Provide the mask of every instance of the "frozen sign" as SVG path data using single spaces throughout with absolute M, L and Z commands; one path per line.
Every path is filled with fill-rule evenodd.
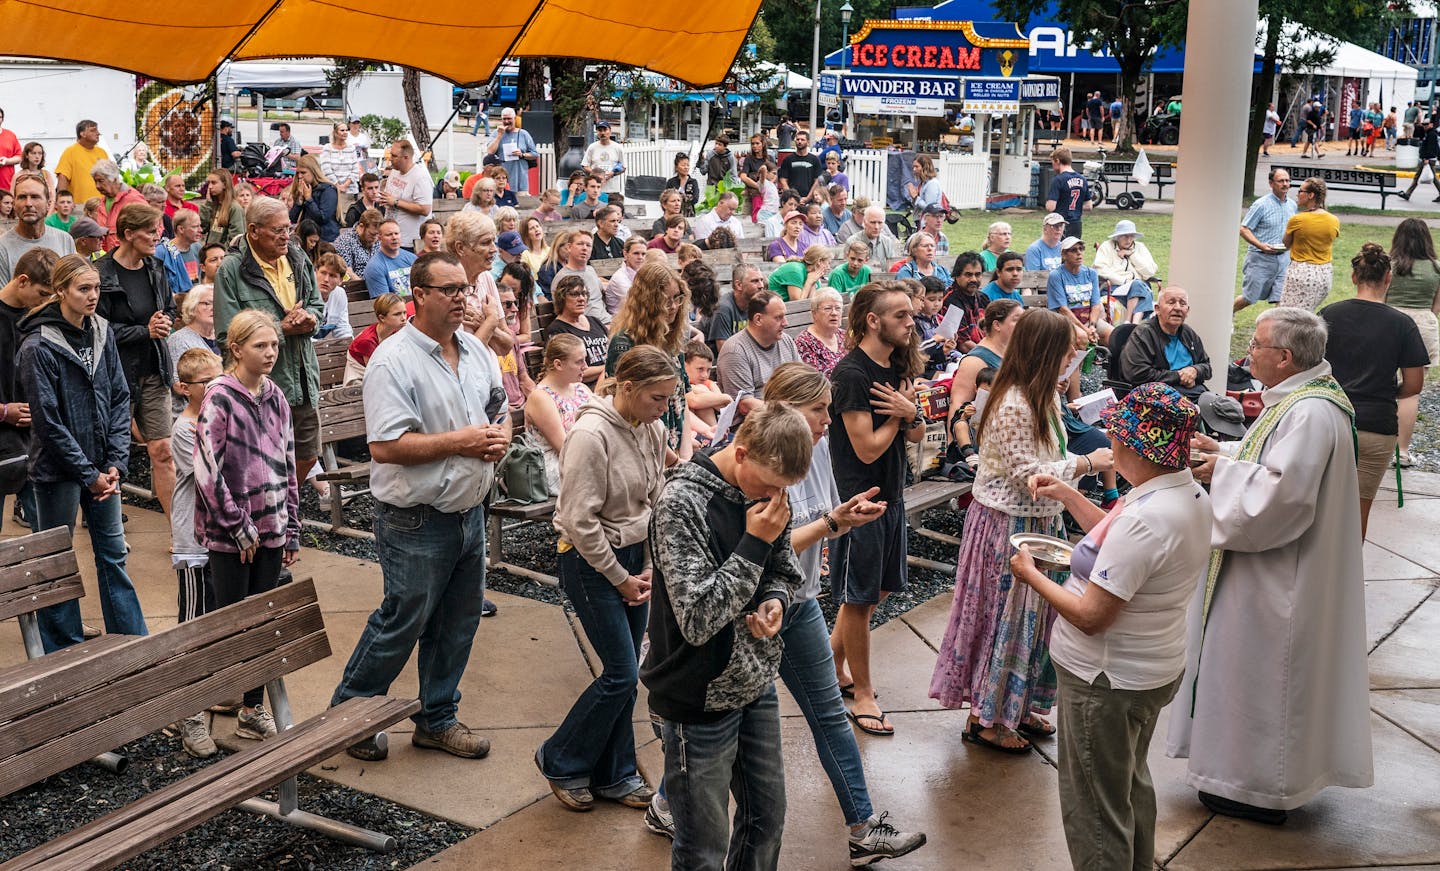
M 897 97 L 959 101 L 959 80 L 912 77 L 892 77 L 846 76 L 841 83 L 841 94 L 850 97 Z

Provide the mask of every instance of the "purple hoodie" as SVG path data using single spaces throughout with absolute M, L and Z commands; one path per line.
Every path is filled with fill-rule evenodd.
M 225 374 L 208 388 L 196 424 L 195 472 L 197 496 L 195 514 L 196 540 L 209 550 L 236 553 L 252 545 L 299 550 L 299 503 L 293 429 L 289 405 L 282 391 L 267 377 L 257 398 L 234 375 Z

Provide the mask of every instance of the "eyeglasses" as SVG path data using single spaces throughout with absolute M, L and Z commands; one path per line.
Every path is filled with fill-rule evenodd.
M 506 310 L 513 309 L 518 310 L 519 306 L 518 301 L 512 300 L 507 301 L 503 301 L 502 304 L 503 308 L 508 309 Z
M 1264 349 L 1289 350 L 1281 346 L 1261 345 L 1257 343 L 1256 339 L 1252 337 L 1248 346 L 1250 350 Z
M 267 227 L 259 225 L 251 225 L 258 229 L 262 230 L 278 237 L 282 237 L 289 236 L 292 232 L 294 228 L 289 224 L 284 225 Z
M 451 299 L 461 298 L 471 287 L 466 284 L 455 284 L 451 285 L 436 286 L 432 285 L 416 285 L 414 287 L 434 290 Z
M 843 307 L 835 304 L 827 304 L 819 306 L 819 311 L 823 312 L 836 313 L 843 311 Z

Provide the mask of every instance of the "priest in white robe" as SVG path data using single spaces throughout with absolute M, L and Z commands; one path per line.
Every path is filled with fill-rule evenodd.
M 1361 534 L 1352 409 L 1324 359 L 1326 332 L 1323 320 L 1299 308 L 1276 308 L 1261 314 L 1251 347 L 1252 374 L 1265 385 L 1264 410 L 1243 441 L 1219 445 L 1203 435 L 1192 446 L 1209 453 L 1195 477 L 1210 481 L 1214 515 L 1212 567 L 1189 612 L 1187 673 L 1173 704 L 1167 755 L 1190 758 L 1187 782 L 1200 791 L 1201 802 L 1217 813 L 1276 824 L 1327 786 L 1366 787 L 1373 785 Z

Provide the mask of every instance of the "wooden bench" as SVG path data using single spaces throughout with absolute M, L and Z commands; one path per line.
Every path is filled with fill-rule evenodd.
M 321 392 L 319 406 L 322 457 L 326 471 L 319 473 L 317 478 L 330 484 L 329 504 L 331 521 L 329 525 L 306 521 L 329 531 L 354 537 L 373 538 L 373 532 L 348 527 L 344 515 L 344 501 L 367 491 L 363 485 L 368 481 L 371 469 L 370 462 L 355 462 L 341 459 L 336 452 L 336 445 L 341 442 L 366 435 L 366 430 L 362 384 L 336 386 Z M 344 484 L 361 485 L 360 489 L 343 490 Z
M 903 490 L 904 507 L 909 525 L 920 536 L 959 548 L 960 540 L 925 527 L 920 514 L 927 510 L 943 506 L 951 500 L 970 493 L 972 487 L 970 483 L 954 482 L 942 479 L 920 480 Z M 907 562 L 911 565 L 953 575 L 957 569 L 955 565 L 931 560 L 911 554 L 907 556 Z
M 493 502 L 487 510 L 487 566 L 489 570 L 501 570 L 516 576 L 536 581 L 549 586 L 558 586 L 558 580 L 555 576 L 536 571 L 508 562 L 504 554 L 504 532 L 526 523 L 536 522 L 547 523 L 552 519 L 557 500 L 553 499 L 528 504 L 505 501 Z M 505 520 L 513 521 L 506 525 Z
M 1320 166 L 1271 164 L 1269 169 L 1285 169 L 1289 174 L 1293 184 L 1297 185 L 1304 180 L 1313 177 L 1322 180 L 1330 191 L 1345 191 L 1380 194 L 1381 210 L 1385 208 L 1386 197 L 1397 193 L 1397 175 L 1392 172 L 1331 168 Z
M 393 837 L 299 810 L 296 775 L 418 711 L 418 701 L 379 697 L 350 700 L 304 723 L 294 725 L 283 677 L 331 654 L 312 580 L 298 581 L 146 637 L 107 635 L 0 671 L 0 794 L 5 796 L 264 683 L 280 734 L 211 764 L 177 782 L 0 865 L 0 871 L 28 869 L 108 869 L 185 832 L 228 809 L 237 807 L 371 849 L 392 850 Z M 82 596 L 66 529 L 60 528 L 0 543 L 0 554 L 7 564 L 0 572 L 5 614 L 33 618 L 35 609 Z M 255 798 L 278 784 L 278 802 Z
M 1064 143 L 1066 136 L 1065 131 L 1061 130 L 1038 129 L 1034 133 L 1033 139 L 1037 146 L 1042 143 L 1048 144 L 1052 152 L 1058 146 Z

